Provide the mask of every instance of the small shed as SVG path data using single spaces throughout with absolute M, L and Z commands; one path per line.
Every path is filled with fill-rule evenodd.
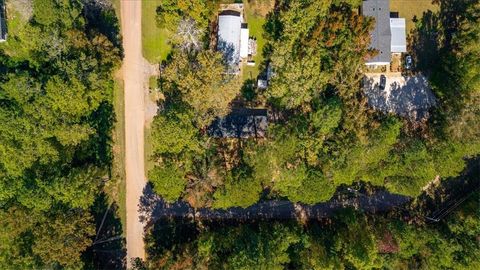
M 268 85 L 268 81 L 264 78 L 260 77 L 257 80 L 257 87 L 260 89 L 267 89 Z

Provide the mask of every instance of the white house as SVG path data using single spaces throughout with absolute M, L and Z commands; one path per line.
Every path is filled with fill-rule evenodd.
M 361 9 L 363 16 L 375 17 L 375 27 L 371 34 L 371 42 L 370 47 L 378 51 L 377 55 L 366 61 L 366 65 L 373 66 L 389 65 L 391 60 L 391 53 L 401 53 L 406 52 L 406 35 L 405 18 L 390 18 L 390 11 L 389 0 L 363 0 Z
M 218 38 L 217 49 L 223 53 L 226 61 L 230 67 L 230 72 L 235 73 L 239 73 L 239 67 L 240 59 L 248 57 L 248 51 L 249 31 L 246 23 L 244 23 L 241 13 L 239 11 L 229 10 L 224 10 L 219 14 L 218 21 Z

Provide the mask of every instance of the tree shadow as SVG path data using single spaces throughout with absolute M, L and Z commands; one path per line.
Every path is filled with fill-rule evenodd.
M 159 258 L 167 252 L 174 256 L 182 254 L 182 248 L 184 244 L 193 242 L 197 238 L 199 231 L 196 223 L 187 218 L 163 218 L 156 221 L 149 231 L 146 233 L 145 240 L 147 247 L 146 252 L 151 259 Z
M 439 57 L 438 57 L 440 46 L 438 38 L 440 33 L 440 19 L 438 15 L 430 10 L 424 12 L 422 18 L 417 23 L 418 27 L 413 30 L 410 37 L 411 39 L 409 51 L 411 51 L 413 56 L 416 61 L 416 68 L 421 71 L 427 74 L 431 73 L 431 68 L 439 64 Z
M 363 210 L 367 212 L 386 212 L 411 201 L 410 197 L 397 194 L 393 194 L 385 190 L 379 189 L 367 195 L 356 192 L 354 197 L 344 198 L 342 190 L 337 190 L 336 194 L 328 201 L 311 205 L 296 203 L 286 200 L 269 200 L 261 201 L 246 208 L 238 207 L 233 207 L 225 209 L 201 208 L 193 208 L 188 203 L 181 201 L 170 203 L 165 202 L 160 196 L 156 195 L 152 189 L 151 185 L 147 185 L 144 189 L 143 195 L 140 200 L 140 220 L 145 226 L 145 231 L 149 231 L 155 224 L 159 220 L 171 220 L 180 219 L 198 221 L 234 221 L 243 222 L 257 220 L 296 220 L 299 209 L 307 214 L 307 219 L 320 219 L 331 216 L 336 210 L 348 207 L 355 207 Z
M 82 164 L 90 162 L 97 164 L 100 167 L 107 167 L 111 166 L 113 158 L 112 151 L 112 138 L 111 133 L 115 120 L 115 115 L 113 105 L 108 102 L 103 102 L 88 118 L 87 120 L 90 126 L 96 130 L 95 134 L 78 149 L 73 164 Z
M 463 21 L 466 17 L 475 15 L 467 12 L 469 8 L 475 5 L 479 0 L 434 0 L 435 3 L 439 4 L 440 8 L 438 15 L 443 29 L 444 37 L 442 44 L 445 50 L 448 51 L 455 49 L 455 47 L 452 43 L 452 39 L 456 32 L 460 30 Z
M 139 203 L 139 219 L 144 225 L 146 229 L 150 228 L 154 224 L 157 219 L 164 218 L 174 218 L 193 217 L 193 208 L 187 203 L 182 201 L 178 201 L 173 203 L 169 203 L 165 202 L 162 198 L 153 191 L 153 186 L 149 183 L 144 187 L 142 196 Z
M 94 217 L 96 226 L 96 235 L 93 240 L 93 244 L 86 251 L 83 256 L 86 265 L 86 269 L 126 269 L 126 242 L 123 236 L 123 230 L 121 221 L 118 215 L 118 205 L 115 203 L 108 203 L 108 199 L 106 193 L 100 193 L 91 209 L 91 211 Z
M 448 115 L 452 116 L 461 113 L 465 104 L 465 99 L 462 95 L 462 91 L 467 92 L 464 88 L 466 82 L 462 81 L 465 72 L 465 53 L 463 53 L 463 47 L 468 39 L 464 37 L 477 19 L 475 12 L 477 0 L 434 0 L 433 2 L 439 6 L 439 10 L 435 13 L 431 11 L 424 13 L 422 18 L 417 23 L 417 28 L 412 32 L 411 39 L 412 46 L 411 50 L 417 62 L 418 69 L 427 75 L 436 95 L 439 99 L 440 105 L 431 118 L 431 122 L 440 127 L 436 130 L 438 137 L 443 137 L 447 135 L 443 133 L 449 122 L 447 121 Z M 476 38 L 474 33 L 470 38 Z
M 459 44 L 454 44 L 453 38 L 461 29 L 462 24 L 469 17 L 474 15 L 468 10 L 475 4 L 476 0 L 434 0 L 433 2 L 439 6 L 439 11 L 433 12 L 430 10 L 424 13 L 420 19 L 414 18 L 417 22 L 417 27 L 412 31 L 410 36 L 411 40 L 409 49 L 415 57 L 418 69 L 429 75 L 433 71 L 437 69 L 441 72 L 443 70 L 448 69 L 442 61 L 445 56 L 453 52 Z
M 417 199 L 418 209 L 417 211 L 423 215 L 430 217 L 434 219 L 439 218 L 443 218 L 457 207 L 464 201 L 480 189 L 480 156 L 479 156 L 466 160 L 466 166 L 463 172 L 458 177 L 450 178 L 443 180 L 437 184 L 434 184 L 422 193 Z
M 437 104 L 436 98 L 431 90 L 427 79 L 421 75 L 414 76 L 403 77 L 402 82 L 389 78 L 390 84 L 383 90 L 379 88 L 379 83 L 371 77 L 364 76 L 363 85 L 368 101 L 369 105 L 376 109 L 385 113 L 392 113 L 418 121 L 423 119 L 427 119 L 429 109 Z
M 5 4 L 5 0 L 0 0 L 0 36 L 5 39 L 8 38 L 8 20 L 6 19 L 8 14 L 7 15 L 7 10 Z
M 251 102 L 257 97 L 256 88 L 256 84 L 255 79 L 251 78 L 245 80 L 242 86 L 241 91 L 242 96 L 247 102 Z
M 240 57 L 239 53 L 234 46 L 235 45 L 224 40 L 220 39 L 217 44 L 217 50 L 221 52 L 222 52 L 224 61 L 227 66 L 228 69 L 227 69 L 229 73 L 237 73 L 239 69 L 239 65 Z
M 94 29 L 102 34 L 108 38 L 112 43 L 115 47 L 120 49 L 122 55 L 123 55 L 122 38 L 120 31 L 120 23 L 116 13 L 109 1 L 84 0 L 84 8 L 83 12 L 87 20 L 87 29 Z

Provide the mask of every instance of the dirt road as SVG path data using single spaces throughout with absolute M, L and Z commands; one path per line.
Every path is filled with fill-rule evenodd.
M 124 82 L 125 100 L 125 114 L 126 158 L 125 162 L 126 170 L 126 217 L 127 221 L 126 228 L 127 260 L 127 265 L 130 265 L 130 259 L 136 257 L 145 258 L 143 235 L 143 225 L 139 219 L 139 201 L 146 183 L 144 164 L 144 134 L 145 114 L 144 83 L 145 85 L 144 60 L 142 56 L 141 31 L 141 0 L 121 0 L 121 6 L 123 45 L 125 56 L 122 69 Z

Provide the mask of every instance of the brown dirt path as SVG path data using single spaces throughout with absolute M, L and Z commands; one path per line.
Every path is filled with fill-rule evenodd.
M 124 82 L 125 100 L 125 135 L 126 139 L 125 152 L 126 188 L 126 217 L 127 221 L 126 228 L 127 262 L 127 267 L 130 266 L 131 259 L 138 257 L 144 259 L 145 257 L 144 243 L 143 239 L 144 227 L 139 218 L 139 201 L 146 183 L 146 179 L 144 167 L 144 136 L 145 114 L 145 96 L 144 92 L 145 78 L 145 61 L 142 56 L 141 29 L 141 6 L 142 2 L 139 0 L 121 0 L 121 18 L 122 24 L 123 46 L 125 55 L 122 69 Z

